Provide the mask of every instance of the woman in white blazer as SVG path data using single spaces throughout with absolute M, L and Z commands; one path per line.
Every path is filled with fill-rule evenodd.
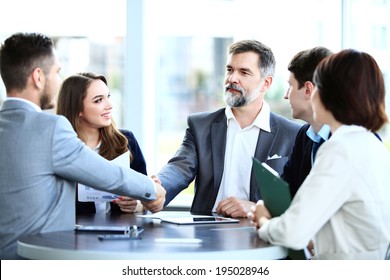
M 312 170 L 298 191 L 287 211 L 279 217 L 271 218 L 268 211 L 261 202 L 255 207 L 253 220 L 259 228 L 258 233 L 260 238 L 271 243 L 294 249 L 303 249 L 312 239 L 314 246 L 314 258 L 321 259 L 384 259 L 390 242 L 390 151 L 374 135 L 388 120 L 385 111 L 385 93 L 383 76 L 376 62 L 369 54 L 352 50 L 344 50 L 323 60 L 316 69 L 314 80 L 316 87 L 311 99 L 314 117 L 317 122 L 327 124 L 331 127 L 332 137 L 319 148 Z

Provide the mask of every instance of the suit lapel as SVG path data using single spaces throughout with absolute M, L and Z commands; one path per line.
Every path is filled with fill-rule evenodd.
M 275 132 L 271 130 L 271 133 L 261 130 L 260 130 L 256 147 L 255 154 L 255 158 L 259 159 L 262 162 L 266 161 L 268 157 L 271 154 L 269 154 L 274 142 L 275 137 L 273 136 L 277 134 L 277 128 Z
M 224 166 L 224 162 L 226 143 L 226 133 L 227 129 L 226 124 L 220 123 L 213 123 L 211 129 L 212 149 L 214 180 L 214 185 L 219 185 L 221 181 L 223 173 Z
M 274 121 L 272 113 L 270 117 L 271 128 L 271 132 L 267 132 L 260 129 L 257 143 L 254 157 L 261 162 L 265 162 L 270 154 L 270 152 L 275 140 L 275 135 L 277 135 L 279 127 L 277 123 Z M 255 177 L 252 167 L 251 175 L 250 188 L 250 201 L 256 201 L 261 198 L 257 183 Z
M 212 209 L 214 205 L 219 189 L 221 182 L 223 174 L 226 143 L 226 134 L 227 132 L 226 119 L 225 117 L 218 122 L 213 123 L 211 126 L 212 155 L 214 180 L 214 186 L 209 203 L 209 209 Z
M 212 156 L 213 164 L 214 184 L 214 188 L 209 201 L 209 209 L 213 208 L 219 189 L 221 182 L 223 173 L 226 144 L 227 127 L 225 113 L 222 117 L 211 125 Z M 273 117 L 271 112 L 270 120 L 271 128 L 271 132 L 260 130 L 254 156 L 262 162 L 266 161 L 273 146 L 275 139 L 275 134 L 276 136 L 280 127 Z M 251 172 L 250 191 L 250 201 L 256 201 L 260 199 L 260 195 L 253 171 Z

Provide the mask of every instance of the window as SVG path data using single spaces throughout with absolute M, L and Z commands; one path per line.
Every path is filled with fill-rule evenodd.
M 146 158 L 149 175 L 156 174 L 179 147 L 185 132 L 187 115 L 193 112 L 213 110 L 225 105 L 222 99 L 223 79 L 227 47 L 231 42 L 241 39 L 256 39 L 273 48 L 277 62 L 274 82 L 266 97 L 273 110 L 290 118 L 290 109 L 287 102 L 282 97 L 287 89 L 287 65 L 294 54 L 301 50 L 322 45 L 336 52 L 344 48 L 355 48 L 372 54 L 378 62 L 386 78 L 386 88 L 390 89 L 390 38 L 388 34 L 390 27 L 390 2 L 382 0 L 307 0 L 285 1 L 241 0 L 167 0 L 159 1 L 149 0 L 83 1 L 69 0 L 61 6 L 61 13 L 57 12 L 58 6 L 53 7 L 48 0 L 25 1 L 15 0 L 7 4 L 7 13 L 3 12 L 0 18 L 0 36 L 1 42 L 12 33 L 21 31 L 46 33 L 54 38 L 62 64 L 64 77 L 80 71 L 92 71 L 104 74 L 108 79 L 115 108 L 115 119 L 118 125 L 133 131 L 139 142 Z M 38 6 L 45 6 L 48 10 L 42 18 L 31 12 Z M 390 140 L 390 131 L 386 127 L 380 133 L 385 142 Z M 0 102 L 6 95 L 2 84 L 0 90 Z M 390 102 L 388 97 L 387 106 L 389 111 Z M 15 13 L 19 14 L 18 18 L 12 17 Z

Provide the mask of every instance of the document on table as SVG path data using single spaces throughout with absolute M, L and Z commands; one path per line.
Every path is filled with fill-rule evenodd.
M 98 190 L 97 190 L 93 188 L 82 184 L 78 184 L 78 201 L 83 202 L 102 202 L 106 201 L 108 202 L 118 198 L 119 196 L 111 193 Z M 112 160 L 113 163 L 116 164 L 120 166 L 124 166 L 130 168 L 130 153 L 128 150 L 127 152 L 123 154 Z

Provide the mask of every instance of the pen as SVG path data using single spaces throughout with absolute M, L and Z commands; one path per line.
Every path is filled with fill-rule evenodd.
M 104 199 L 114 200 L 119 198 L 119 196 L 115 195 L 105 195 L 101 197 Z

